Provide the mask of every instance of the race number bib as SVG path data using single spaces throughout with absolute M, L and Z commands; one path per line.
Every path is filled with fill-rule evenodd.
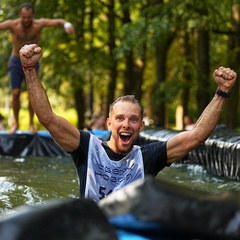
M 96 137 L 91 135 L 90 140 L 89 147 L 88 164 L 86 184 L 85 197 L 92 199 L 97 202 L 98 202 L 112 192 L 127 185 L 135 180 L 144 178 L 144 169 L 141 150 L 139 146 L 134 146 L 132 150 L 129 154 L 119 161 L 113 161 L 109 158 L 101 144 L 101 140 Z

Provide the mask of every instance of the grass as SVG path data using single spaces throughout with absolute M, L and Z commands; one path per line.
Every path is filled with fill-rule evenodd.
M 29 122 L 28 101 L 28 95 L 26 91 L 23 91 L 20 96 L 21 106 L 21 108 L 19 114 L 19 126 L 20 124 L 19 130 L 26 131 L 30 130 L 29 129 Z M 2 91 L 2 95 L 0 99 L 0 112 L 4 117 L 4 123 L 6 130 L 9 130 L 9 125 L 13 115 L 13 111 L 11 107 L 11 94 L 7 94 L 3 92 Z M 53 107 L 54 112 L 59 115 L 65 118 L 74 125 L 77 126 L 77 117 L 76 110 L 73 108 L 66 109 L 64 108 L 58 103 L 65 100 L 58 97 L 54 96 L 53 102 L 55 103 Z M 39 123 L 37 118 L 35 114 L 34 119 L 34 123 L 37 130 L 45 130 L 45 128 Z
M 19 116 L 19 126 L 20 124 L 19 130 L 26 131 L 30 130 L 29 129 L 29 114 L 28 109 L 24 108 L 23 107 L 20 111 Z M 60 111 L 55 111 L 55 113 L 65 118 L 74 125 L 77 126 L 77 115 L 75 109 L 66 109 L 68 110 Z M 9 130 L 9 127 L 8 120 L 12 118 L 12 110 L 11 108 L 10 113 L 6 112 L 4 109 L 0 109 L 1 114 L 4 116 L 4 123 L 6 130 Z M 37 130 L 45 130 L 45 129 L 39 122 L 35 114 L 34 119 L 34 123 Z

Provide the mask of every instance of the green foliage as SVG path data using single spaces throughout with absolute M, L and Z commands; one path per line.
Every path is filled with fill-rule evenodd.
M 126 65 L 124 57 L 127 53 L 133 52 L 134 62 L 138 61 L 146 56 L 143 84 L 142 85 L 143 96 L 155 96 L 157 101 L 170 103 L 176 107 L 181 100 L 183 90 L 190 87 L 191 99 L 188 106 L 191 111 L 196 112 L 196 100 L 194 96 L 197 89 L 197 58 L 196 54 L 197 44 L 197 33 L 200 27 L 210 31 L 210 71 L 221 65 L 228 64 L 224 54 L 227 50 L 228 37 L 225 33 L 231 31 L 231 11 L 232 1 L 204 0 L 200 1 L 188 0 L 178 0 L 160 1 L 155 4 L 148 4 L 155 1 L 146 1 L 128 0 L 123 6 L 120 1 L 114 0 L 114 21 L 116 29 L 114 33 L 116 46 L 114 50 L 115 59 L 118 60 L 118 74 L 115 92 L 120 93 L 123 87 L 124 76 L 123 71 Z M 35 0 L 35 18 L 64 18 L 75 26 L 76 33 L 72 35 L 67 35 L 62 28 L 44 28 L 39 44 L 43 50 L 43 56 L 41 60 L 40 77 L 48 93 L 54 96 L 62 96 L 60 103 L 65 109 L 75 107 L 74 94 L 77 89 L 83 89 L 86 97 L 93 93 L 95 100 L 93 109 L 106 103 L 106 98 L 109 94 L 108 84 L 110 80 L 109 73 L 113 63 L 110 55 L 109 44 L 109 1 L 88 0 L 82 1 L 52 0 L 53 1 Z M 10 31 L 1 31 L 0 38 L 1 43 L 0 54 L 0 78 L 1 76 L 0 87 L 4 89 L 9 89 L 9 83 L 7 71 L 7 65 L 11 50 L 11 36 Z M 156 77 L 156 48 L 165 43 L 170 34 L 174 36 L 174 40 L 168 51 L 166 66 L 166 78 L 158 89 L 154 89 Z M 2 0 L 0 8 L 0 21 L 18 17 L 18 6 L 24 1 L 10 0 Z M 184 33 L 188 33 L 190 45 L 191 59 L 187 59 L 184 50 Z M 123 12 L 128 7 L 130 12 L 130 22 L 122 25 Z M 185 80 L 185 72 L 187 68 L 191 73 L 191 81 Z M 149 99 L 143 98 L 144 108 L 151 108 Z M 210 80 L 211 87 L 205 91 L 213 92 L 215 87 L 214 81 Z M 51 100 L 56 107 L 58 101 Z M 171 108 L 170 115 L 173 120 L 172 112 Z M 230 54 L 235 57 L 234 53 Z

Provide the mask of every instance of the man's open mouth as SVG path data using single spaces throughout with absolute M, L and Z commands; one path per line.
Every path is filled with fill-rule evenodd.
M 131 138 L 132 134 L 130 133 L 120 133 L 120 137 L 123 142 L 128 142 Z

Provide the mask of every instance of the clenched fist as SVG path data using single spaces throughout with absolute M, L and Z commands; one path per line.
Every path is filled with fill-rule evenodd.
M 214 71 L 213 76 L 213 77 L 218 85 L 218 87 L 221 91 L 226 92 L 230 92 L 232 87 L 234 84 L 236 80 L 237 76 L 236 72 L 235 72 L 229 68 L 221 67 L 220 67 Z
M 30 70 L 36 67 L 37 62 L 38 62 L 42 55 L 42 51 L 40 47 L 36 44 L 32 44 L 28 45 L 25 45 L 21 48 L 19 52 L 22 65 L 23 68 L 26 72 L 26 70 Z

